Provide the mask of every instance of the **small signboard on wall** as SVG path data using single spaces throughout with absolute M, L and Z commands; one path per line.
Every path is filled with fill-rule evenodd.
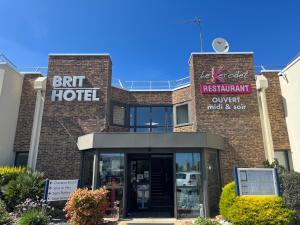
M 235 168 L 234 172 L 235 178 L 236 190 L 238 195 L 249 196 L 279 196 L 279 183 L 278 179 L 277 170 L 273 168 Z
M 47 180 L 46 182 L 44 199 L 48 202 L 53 201 L 59 201 L 68 200 L 68 199 L 72 192 L 73 192 L 77 189 L 78 185 L 78 179 L 74 179 L 76 180 Z

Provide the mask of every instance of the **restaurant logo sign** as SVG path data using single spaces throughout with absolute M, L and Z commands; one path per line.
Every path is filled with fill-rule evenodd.
M 250 83 L 245 83 L 241 82 L 237 83 L 225 83 L 225 77 L 227 78 L 232 77 L 230 78 L 245 78 L 248 76 L 248 72 L 244 73 L 239 72 L 231 74 L 227 74 L 223 73 L 224 69 L 223 65 L 218 68 L 219 69 L 212 68 L 210 77 L 211 81 L 210 83 L 206 82 L 201 82 L 199 86 L 199 92 L 204 95 L 209 94 L 217 95 L 222 94 L 236 95 L 237 94 L 248 94 L 252 93 L 252 87 Z M 246 104 L 241 102 L 241 97 L 227 96 L 229 97 L 215 97 L 211 98 L 209 105 L 207 106 L 207 110 L 244 110 L 247 108 Z M 237 75 L 234 77 L 233 75 Z
M 84 84 L 85 76 L 55 76 L 53 77 L 52 86 L 53 88 L 51 96 L 51 100 L 54 101 L 74 101 L 74 100 L 86 102 L 95 101 L 99 101 L 99 97 L 97 97 L 97 90 L 100 88 L 92 88 L 84 87 Z
M 202 94 L 248 94 L 252 93 L 252 88 L 251 84 L 247 83 L 225 83 L 225 81 L 224 77 L 226 77 L 227 76 L 221 73 L 224 71 L 224 66 L 220 66 L 217 70 L 213 67 L 211 73 L 211 81 L 212 83 L 201 82 L 199 86 L 199 92 Z

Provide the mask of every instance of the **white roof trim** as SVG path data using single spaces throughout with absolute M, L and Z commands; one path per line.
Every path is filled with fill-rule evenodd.
M 280 72 L 282 70 L 261 70 L 260 72 L 262 73 L 263 72 Z
M 15 68 L 10 64 L 6 62 L 0 62 L 0 65 L 2 65 L 6 66 L 13 71 L 18 73 L 21 75 L 23 74 L 21 74 L 15 69 L 17 68 Z
M 223 53 L 213 52 L 193 52 L 190 54 L 189 61 L 188 61 L 189 63 L 193 55 L 231 55 L 246 54 L 254 54 L 254 52 L 227 52 Z
M 100 53 L 102 54 L 94 53 L 51 53 L 47 55 L 50 56 L 110 56 L 110 54 L 106 53 Z
M 25 75 L 28 74 L 38 74 L 43 75 L 43 73 L 39 72 L 33 72 L 28 71 L 24 72 L 18 72 Z
M 113 88 L 115 88 L 130 92 L 172 92 L 183 88 L 188 87 L 191 85 L 189 84 L 185 84 L 185 85 L 171 89 L 129 89 L 117 87 L 112 85 Z
M 290 62 L 285 68 L 280 71 L 279 75 L 280 75 L 290 68 L 291 67 L 300 60 L 300 55 L 298 55 L 295 59 Z

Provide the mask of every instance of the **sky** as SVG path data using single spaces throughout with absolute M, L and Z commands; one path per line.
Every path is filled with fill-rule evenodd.
M 200 17 L 203 36 L 203 47 L 205 52 L 213 51 L 211 44 L 215 37 L 224 37 L 230 43 L 230 51 L 253 51 L 255 66 L 263 65 L 267 69 L 278 69 L 283 67 L 295 57 L 300 51 L 300 0 L 294 0 L 250 0 L 246 1 L 238 0 L 71 0 L 25 0 L 0 0 L 1 12 L 0 41 L 0 51 L 8 57 L 23 72 L 24 67 L 41 66 L 47 66 L 49 53 L 110 53 L 113 64 L 113 77 L 125 80 L 175 80 L 189 75 L 188 60 L 191 52 L 200 52 L 199 28 L 195 24 L 187 22 L 196 16 Z

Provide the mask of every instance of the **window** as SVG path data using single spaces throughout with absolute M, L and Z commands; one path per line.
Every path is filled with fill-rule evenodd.
M 200 216 L 204 216 L 203 195 L 202 170 L 202 160 L 201 153 L 195 153 L 176 153 L 176 192 L 177 212 L 179 219 L 184 217 L 188 218 Z
M 182 103 L 184 104 L 175 105 L 174 108 L 174 114 L 175 122 L 174 120 L 175 126 L 177 126 L 190 124 L 190 103 Z
M 113 105 L 113 125 L 125 126 L 123 125 L 125 125 L 125 114 L 126 110 L 125 106 L 117 105 Z
M 123 205 L 123 199 L 124 177 L 124 154 L 120 153 L 101 153 L 99 156 L 99 180 L 100 186 L 105 186 L 109 190 L 109 194 L 108 199 L 109 200 L 108 207 L 106 211 L 107 214 L 110 215 L 114 213 L 114 205 L 117 200 L 120 204 L 120 215 L 122 215 Z
M 27 164 L 28 158 L 29 153 L 27 152 L 16 152 L 15 161 L 15 166 L 25 166 L 26 168 Z
M 156 132 L 160 133 L 167 132 L 172 132 L 173 130 L 172 119 L 172 106 L 131 106 L 129 110 L 129 127 L 130 132 Z
M 291 167 L 290 169 L 289 156 L 289 151 L 287 150 L 275 150 L 275 157 L 278 161 L 280 165 L 284 166 L 285 169 L 289 171 L 290 171 Z

